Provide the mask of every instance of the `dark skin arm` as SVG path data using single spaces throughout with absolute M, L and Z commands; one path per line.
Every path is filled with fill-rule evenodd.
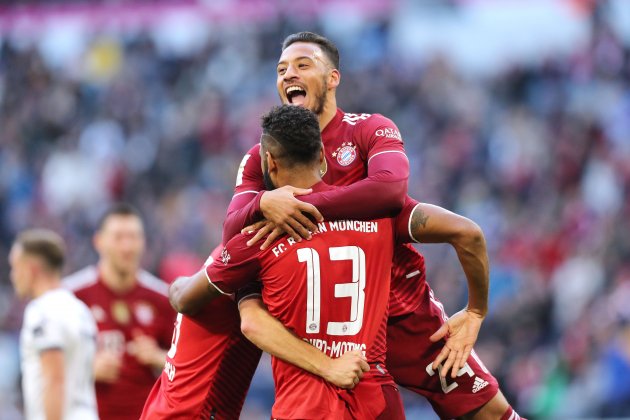
M 206 304 L 223 294 L 209 282 L 204 268 L 192 276 L 188 277 L 180 277 L 175 280 L 169 288 L 169 301 L 171 305 L 176 312 L 186 315 L 194 315 Z
M 415 208 L 411 218 L 411 233 L 418 242 L 429 243 L 449 243 L 455 250 L 467 279 L 468 293 L 468 306 L 455 314 L 437 331 L 430 338 L 433 342 L 446 338 L 446 343 L 442 351 L 433 363 L 433 370 L 437 369 L 439 364 L 443 364 L 440 374 L 444 377 L 452 368 L 451 377 L 456 377 L 457 371 L 464 366 L 477 339 L 480 327 L 488 309 L 489 271 L 489 264 L 485 240 L 482 230 L 471 220 L 434 205 L 420 204 Z

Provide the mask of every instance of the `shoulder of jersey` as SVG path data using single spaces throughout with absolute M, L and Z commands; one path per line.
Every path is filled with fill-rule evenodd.
M 88 287 L 96 283 L 98 279 L 98 271 L 95 265 L 90 265 L 72 274 L 65 277 L 62 281 L 62 286 L 66 289 L 74 292 L 75 291 Z
M 252 155 L 259 154 L 260 147 L 260 143 L 256 143 L 255 145 L 251 147 L 247 153 L 248 154 Z
M 138 279 L 138 283 L 143 287 L 161 295 L 168 297 L 168 284 L 162 280 L 145 270 L 140 270 L 137 275 Z
M 362 114 L 344 113 L 344 115 L 342 119 L 342 122 L 348 125 L 355 126 L 360 123 L 372 117 L 372 114 L 368 114 L 364 113 Z
M 60 319 L 63 321 L 65 316 L 76 308 L 75 301 L 80 302 L 71 291 L 64 289 L 65 293 L 57 293 L 49 292 L 30 302 L 27 306 L 30 316 L 28 318 L 32 320 L 49 319 Z

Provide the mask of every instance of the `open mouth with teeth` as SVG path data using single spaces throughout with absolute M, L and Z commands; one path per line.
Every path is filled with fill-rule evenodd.
M 296 86 L 290 86 L 285 91 L 288 102 L 292 104 L 299 105 L 303 105 L 305 101 L 306 95 L 306 91 L 302 87 Z

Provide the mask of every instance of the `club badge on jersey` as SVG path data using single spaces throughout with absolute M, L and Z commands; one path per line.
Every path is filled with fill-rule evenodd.
M 341 146 L 331 155 L 336 158 L 338 163 L 342 166 L 347 166 L 354 162 L 357 156 L 356 145 L 353 145 L 352 142 L 343 142 Z
M 129 323 L 131 316 L 130 311 L 128 306 L 123 300 L 117 300 L 112 303 L 111 309 L 111 313 L 114 320 L 121 325 L 125 325 Z

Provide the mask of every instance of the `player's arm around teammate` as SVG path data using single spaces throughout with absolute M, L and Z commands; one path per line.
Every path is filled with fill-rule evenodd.
M 259 295 L 245 297 L 239 303 L 239 310 L 241 314 L 241 328 L 244 335 L 262 350 L 270 354 L 322 378 L 327 381 L 341 388 L 353 388 L 360 380 L 365 372 L 370 369 L 363 354 L 359 351 L 351 351 L 336 359 L 332 359 L 313 346 L 295 336 L 267 311 Z M 209 282 L 205 268 L 191 277 L 180 277 L 169 287 L 169 300 L 176 311 L 185 315 L 192 315 L 199 311 L 205 304 L 222 295 L 222 292 Z
M 348 351 L 338 358 L 334 359 L 329 357 L 315 347 L 296 337 L 268 312 L 262 300 L 258 296 L 244 299 L 239 302 L 239 309 L 241 316 L 241 329 L 244 335 L 253 343 L 262 350 L 322 378 L 339 387 L 349 389 L 353 388 L 370 368 L 365 357 L 360 350 Z

